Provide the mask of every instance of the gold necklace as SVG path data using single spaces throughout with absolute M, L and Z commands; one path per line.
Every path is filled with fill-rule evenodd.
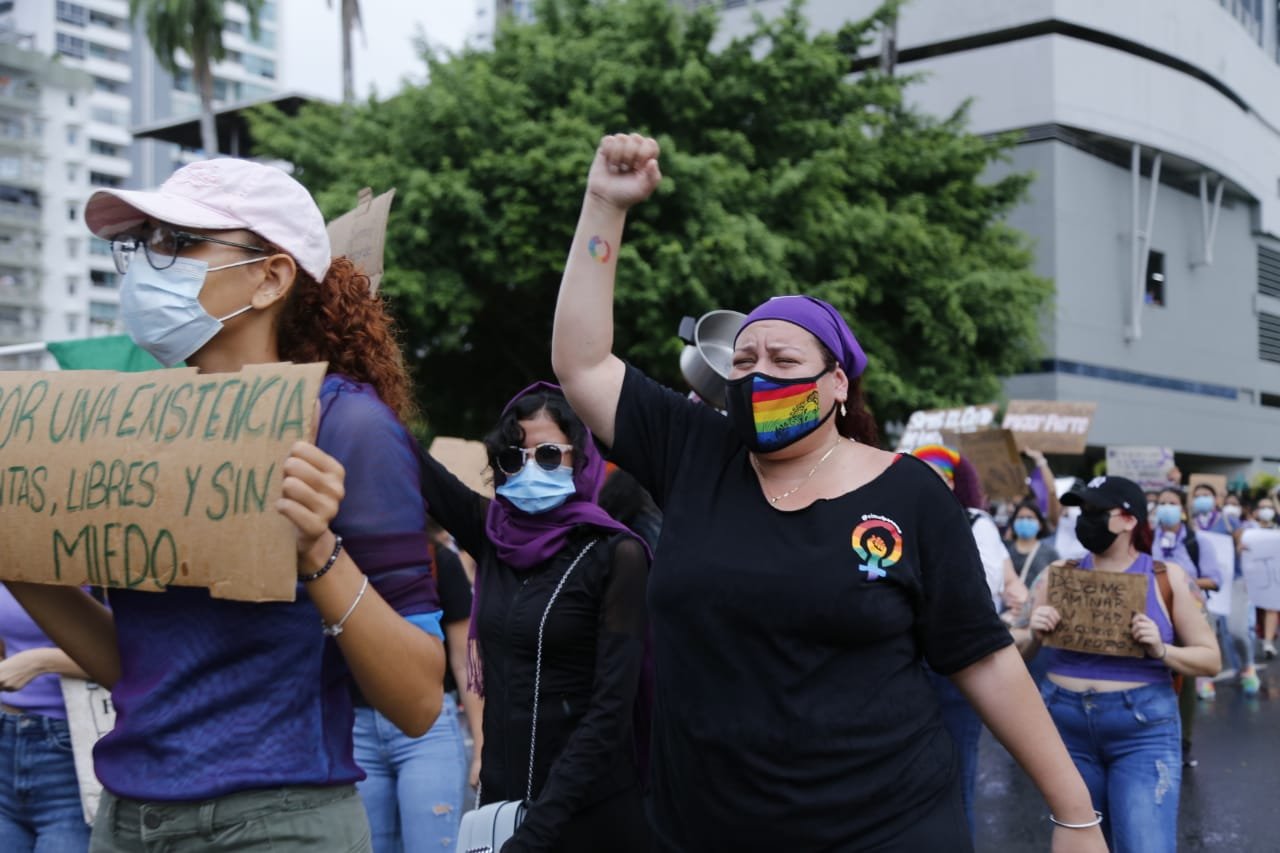
M 839 436 L 836 442 L 831 446 L 811 469 L 805 477 L 798 485 L 787 491 L 774 497 L 767 497 L 771 505 L 775 505 L 780 501 L 796 493 L 810 481 L 817 471 L 841 443 Z M 752 464 L 761 480 L 763 486 L 766 479 L 754 456 L 750 456 Z

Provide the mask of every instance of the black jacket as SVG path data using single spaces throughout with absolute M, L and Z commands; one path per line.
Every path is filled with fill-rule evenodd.
M 620 794 L 638 795 L 639 775 L 632 716 L 642 664 L 646 629 L 645 599 L 648 559 L 638 539 L 585 526 L 573 532 L 563 550 L 541 565 L 518 571 L 501 562 L 483 530 L 489 500 L 473 492 L 429 456 L 424 462 L 423 490 L 431 513 L 477 561 L 478 630 L 485 691 L 481 782 L 483 802 L 525 799 L 528 782 L 532 710 L 538 629 L 550 596 L 576 556 L 591 542 L 595 542 L 566 582 L 548 616 L 545 628 L 531 807 L 509 850 L 564 850 L 559 840 L 576 813 Z M 601 838 L 596 849 L 609 849 L 608 839 Z

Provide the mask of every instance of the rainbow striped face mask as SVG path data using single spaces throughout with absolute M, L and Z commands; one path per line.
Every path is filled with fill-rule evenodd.
M 817 381 L 829 371 L 824 371 L 814 376 L 795 379 L 781 379 L 758 372 L 727 382 L 726 407 L 731 423 L 747 447 L 754 452 L 767 453 L 784 448 L 812 433 L 835 412 L 835 405 L 822 415 Z

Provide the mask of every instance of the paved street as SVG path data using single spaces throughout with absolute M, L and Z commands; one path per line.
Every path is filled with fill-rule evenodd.
M 1257 698 L 1245 699 L 1234 679 L 1217 683 L 1217 700 L 1198 703 L 1194 753 L 1200 765 L 1184 770 L 1179 827 L 1179 853 L 1210 851 L 1217 853 L 1280 853 L 1280 663 L 1275 663 L 1261 671 L 1263 689 Z M 1050 826 L 1043 800 L 1008 754 L 984 730 L 979 771 L 977 813 L 979 822 L 977 850 L 981 853 L 1042 853 L 1049 850 Z

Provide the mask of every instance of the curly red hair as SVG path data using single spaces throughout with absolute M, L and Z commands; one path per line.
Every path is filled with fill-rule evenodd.
M 282 358 L 299 363 L 327 361 L 329 373 L 339 373 L 373 386 L 382 401 L 407 424 L 416 415 L 412 385 L 398 342 L 394 322 L 381 296 L 371 293 L 370 281 L 347 256 L 334 258 L 322 283 L 300 268 L 280 319 L 279 332 L 279 350 Z

